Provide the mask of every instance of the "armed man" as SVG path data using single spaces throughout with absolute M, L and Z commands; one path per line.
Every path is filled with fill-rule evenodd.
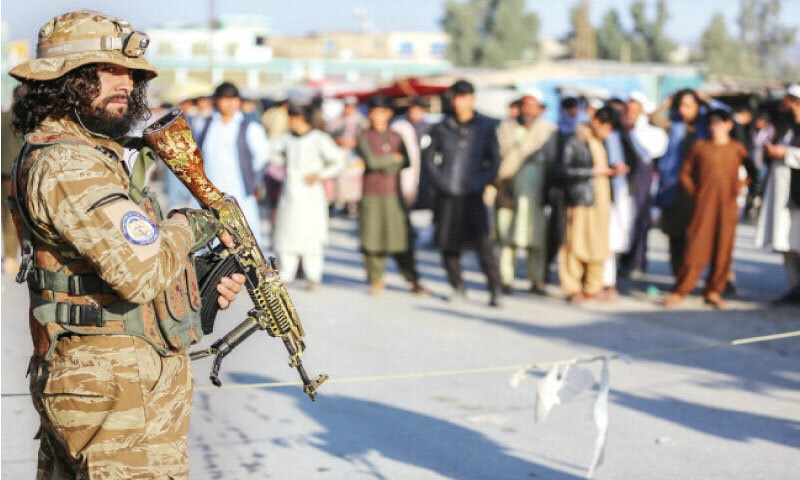
M 58 15 L 40 29 L 36 57 L 9 72 L 27 87 L 27 93 L 15 102 L 13 128 L 27 140 L 15 163 L 11 200 L 23 252 L 18 282 L 27 281 L 30 293 L 30 326 L 34 349 L 28 372 L 33 403 L 40 416 L 38 479 L 188 478 L 189 465 L 186 438 L 191 407 L 192 381 L 188 347 L 200 339 L 200 300 L 191 254 L 218 237 L 230 248 L 232 241 L 212 214 L 203 210 L 184 210 L 163 216 L 152 192 L 144 184 L 145 172 L 156 158 L 146 147 L 131 148 L 140 143 L 123 138 L 135 123 L 149 118 L 145 87 L 158 73 L 142 56 L 150 40 L 127 22 L 97 12 L 82 11 Z M 241 289 L 246 277 L 234 273 L 217 284 L 219 308 L 226 308 Z

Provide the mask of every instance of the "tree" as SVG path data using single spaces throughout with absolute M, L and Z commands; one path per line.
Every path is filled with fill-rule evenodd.
M 675 44 L 666 35 L 665 26 L 669 18 L 665 0 L 658 0 L 656 7 L 656 18 L 652 21 L 648 20 L 646 13 L 646 3 L 642 0 L 637 0 L 631 4 L 631 14 L 633 18 L 634 26 L 631 38 L 631 49 L 633 61 L 654 62 L 668 62 L 671 54 L 675 48 Z
M 732 75 L 762 80 L 767 79 L 794 80 L 798 72 L 792 63 L 784 55 L 786 48 L 793 43 L 797 32 L 797 27 L 791 27 L 780 24 L 780 16 L 782 4 L 781 0 L 740 0 L 741 11 L 738 20 L 738 39 L 728 34 L 724 16 L 720 13 L 716 14 L 704 32 L 701 43 L 702 54 L 710 72 L 725 75 Z
M 444 29 L 450 36 L 449 57 L 454 64 L 460 66 L 475 66 L 500 67 L 513 60 L 534 59 L 538 52 L 539 17 L 534 13 L 525 13 L 525 0 L 472 0 L 466 3 L 449 0 L 445 5 L 445 15 L 441 22 Z
M 592 59 L 597 58 L 597 41 L 594 27 L 592 26 L 590 16 L 590 0 L 580 0 L 579 3 L 570 9 L 570 15 L 572 26 L 572 30 L 568 40 L 572 53 L 572 58 L 579 59 Z
M 704 32 L 701 38 L 701 51 L 708 67 L 709 73 L 720 74 L 739 74 L 741 71 L 741 60 L 739 43 L 728 34 L 725 17 L 721 12 L 717 12 L 712 18 L 710 23 Z
M 616 9 L 612 8 L 604 15 L 602 24 L 596 33 L 597 58 L 611 60 L 621 60 L 621 52 L 626 42 L 626 35 L 622 27 L 619 14 Z
M 793 43 L 797 32 L 797 27 L 789 27 L 780 23 L 782 0 L 741 0 L 741 9 L 738 21 L 740 32 L 740 42 L 745 56 L 744 65 L 747 70 L 756 75 L 760 74 L 775 78 L 786 71 L 783 55 L 785 49 Z
M 478 48 L 479 40 L 475 10 L 472 6 L 454 1 L 448 1 L 445 5 L 445 16 L 441 22 L 444 29 L 449 35 L 450 39 L 448 47 L 448 57 L 455 65 L 462 66 L 470 66 L 474 64 L 475 58 L 475 52 Z

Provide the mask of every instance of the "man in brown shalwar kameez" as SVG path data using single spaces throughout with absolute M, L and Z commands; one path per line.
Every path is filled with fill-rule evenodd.
M 611 194 L 609 177 L 622 174 L 623 170 L 610 168 L 603 142 L 612 132 L 612 112 L 606 107 L 597 111 L 588 126 L 578 126 L 574 140 L 567 143 L 562 151 L 561 176 L 564 184 L 567 204 L 567 222 L 565 238 L 558 255 L 558 270 L 561 286 L 570 303 L 577 304 L 596 298 L 603 288 L 603 274 L 605 262 L 610 255 L 609 240 Z
M 698 141 L 687 156 L 680 171 L 679 180 L 686 193 L 694 199 L 695 209 L 687 234 L 687 247 L 672 294 L 664 302 L 665 307 L 675 307 L 693 289 L 706 266 L 710 263 L 711 267 L 704 291 L 705 301 L 716 308 L 726 308 L 721 296 L 724 291 L 731 267 L 736 225 L 738 217 L 737 195 L 743 185 L 739 178 L 739 169 L 748 153 L 742 144 L 729 137 L 733 125 L 729 111 L 716 109 L 709 113 L 709 128 L 712 136 L 710 140 Z

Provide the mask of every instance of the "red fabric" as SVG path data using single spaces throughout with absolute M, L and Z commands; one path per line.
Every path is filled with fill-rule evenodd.
M 408 97 L 415 97 L 437 95 L 444 93 L 449 87 L 449 85 L 437 84 L 414 77 L 399 80 L 389 85 L 368 91 L 354 92 L 342 92 L 336 95 L 339 99 L 349 96 L 354 96 L 358 98 L 359 103 L 366 102 L 371 96 L 380 94 L 391 98 Z

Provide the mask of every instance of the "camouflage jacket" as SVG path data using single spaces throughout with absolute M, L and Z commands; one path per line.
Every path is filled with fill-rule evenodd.
M 80 126 L 67 120 L 45 120 L 39 130 L 44 133 L 53 132 L 73 135 L 103 148 L 106 152 L 77 143 L 54 145 L 43 150 L 27 173 L 27 209 L 34 226 L 40 235 L 53 243 L 67 243 L 71 248 L 61 252 L 68 264 L 71 259 L 86 259 L 96 268 L 97 274 L 117 292 L 122 299 L 137 303 L 145 303 L 167 288 L 183 270 L 185 260 L 193 244 L 193 236 L 190 227 L 183 222 L 167 219 L 155 225 L 144 210 L 129 198 L 130 180 L 123 161 L 123 148 L 114 141 L 89 136 Z
M 19 160 L 16 185 L 31 227 L 38 237 L 34 239 L 35 264 L 38 269 L 69 276 L 97 276 L 106 284 L 102 290 L 81 295 L 70 292 L 47 291 L 35 278 L 28 280 L 32 295 L 32 311 L 36 302 L 64 303 L 98 307 L 125 304 L 144 308 L 136 334 L 150 340 L 163 354 L 188 347 L 188 343 L 199 338 L 193 331 L 191 337 L 175 338 L 163 328 L 162 317 L 179 317 L 199 308 L 199 302 L 193 268 L 188 260 L 195 239 L 191 227 L 179 220 L 159 219 L 147 201 L 141 206 L 129 196 L 130 184 L 128 168 L 123 159 L 124 149 L 117 142 L 92 136 L 77 124 L 65 119 L 46 119 L 35 132 L 26 136 L 27 143 L 41 147 L 27 150 L 27 155 Z M 36 352 L 45 355 L 63 325 L 38 325 L 32 314 L 31 327 Z M 119 333 L 127 331 L 120 321 L 99 327 L 66 328 L 73 333 Z

